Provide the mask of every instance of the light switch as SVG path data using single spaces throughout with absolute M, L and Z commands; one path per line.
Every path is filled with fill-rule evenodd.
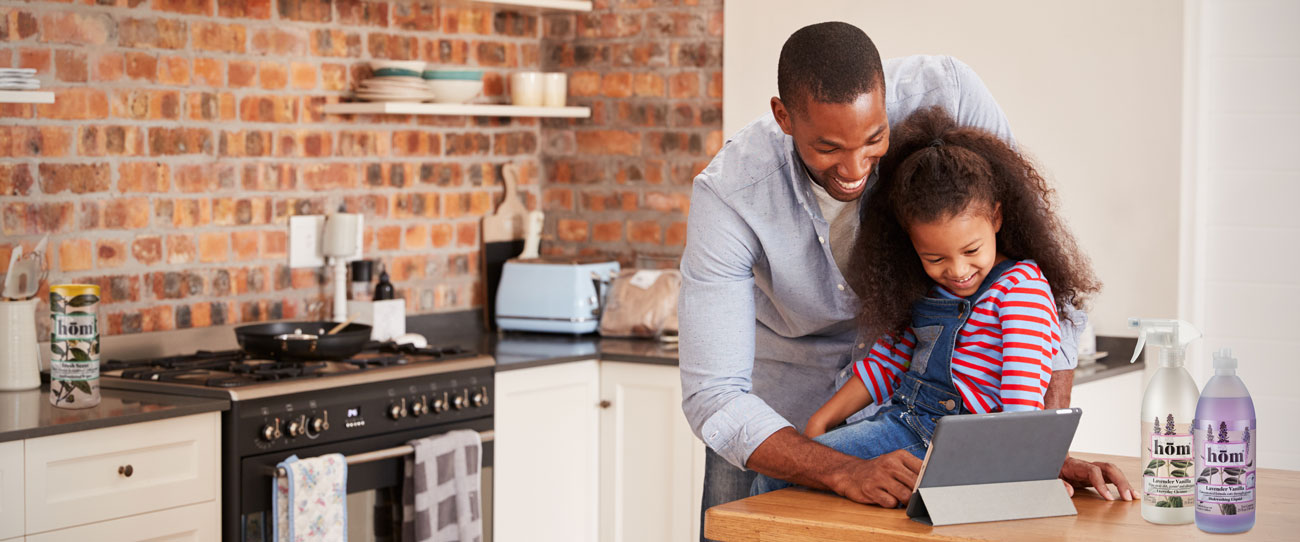
M 323 266 L 325 262 L 321 251 L 321 246 L 324 221 L 324 216 L 320 215 L 289 216 L 289 268 L 318 267 Z

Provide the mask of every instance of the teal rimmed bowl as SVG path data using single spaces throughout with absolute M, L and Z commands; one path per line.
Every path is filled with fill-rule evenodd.
M 425 80 L 434 81 L 446 80 L 461 81 L 481 81 L 484 74 L 484 70 L 424 70 L 422 75 Z

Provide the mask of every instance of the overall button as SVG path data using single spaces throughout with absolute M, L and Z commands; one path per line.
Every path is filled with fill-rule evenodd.
M 866 344 L 864 343 L 859 343 L 857 346 L 858 349 L 861 349 L 865 348 Z
M 838 290 L 843 291 L 845 290 L 845 288 L 844 284 L 837 284 L 837 286 Z
M 823 236 L 818 236 L 818 239 L 820 243 L 824 244 L 825 242 L 825 240 Z
M 946 409 L 950 411 L 955 410 L 956 406 L 955 400 L 949 399 L 950 400 L 941 401 L 940 404 Z

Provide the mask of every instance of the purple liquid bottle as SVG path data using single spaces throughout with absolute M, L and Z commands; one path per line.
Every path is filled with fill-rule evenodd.
M 1257 439 L 1253 403 L 1243 382 L 1236 375 L 1237 360 L 1232 357 L 1230 348 L 1214 353 L 1213 363 L 1215 374 L 1206 385 L 1197 404 L 1194 426 L 1196 486 L 1195 521 L 1200 530 L 1213 533 L 1238 533 L 1250 530 L 1255 522 L 1256 501 L 1255 482 Z

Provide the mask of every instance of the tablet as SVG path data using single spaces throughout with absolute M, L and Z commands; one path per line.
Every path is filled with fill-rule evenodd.
M 925 515 L 925 507 L 918 495 L 922 489 L 1051 480 L 1056 482 L 1081 416 L 1081 410 L 1076 408 L 1036 411 L 945 416 L 939 419 L 906 511 L 911 518 Z

